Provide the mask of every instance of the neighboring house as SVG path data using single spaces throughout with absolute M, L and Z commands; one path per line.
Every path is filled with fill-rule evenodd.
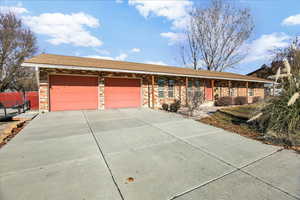
M 263 65 L 258 69 L 254 71 L 247 74 L 247 76 L 251 76 L 260 78 L 267 79 L 271 80 L 271 77 L 274 77 L 279 67 L 281 67 L 281 70 L 284 70 L 284 65 L 282 61 L 273 61 L 271 64 L 271 66 Z M 274 87 L 274 85 L 269 83 L 267 83 L 263 86 L 265 86 L 265 95 L 268 96 L 274 96 L 279 94 L 281 90 L 282 89 L 278 88 L 279 84 L 277 87 Z
M 266 66 L 268 65 L 264 64 L 258 69 L 254 71 L 247 74 L 247 76 L 251 76 L 265 79 L 269 79 L 269 77 L 275 75 L 279 67 L 284 68 L 283 62 L 281 61 L 273 61 L 271 64 L 271 66 Z
M 176 99 L 181 100 L 182 104 L 185 104 L 187 100 L 187 94 L 194 92 L 198 94 L 202 93 L 206 102 L 212 102 L 217 98 L 223 96 L 248 96 L 250 102 L 255 95 L 264 98 L 264 84 L 272 81 L 264 79 L 237 74 L 224 72 L 216 72 L 175 67 L 119 61 L 67 56 L 47 54 L 41 54 L 24 62 L 23 66 L 39 68 L 39 91 L 40 111 L 76 110 L 85 109 L 100 109 L 123 108 L 141 107 L 160 108 L 163 103 L 172 103 Z

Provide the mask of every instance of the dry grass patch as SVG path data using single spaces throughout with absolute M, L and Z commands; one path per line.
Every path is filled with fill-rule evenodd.
M 2 123 L 1 126 L 3 127 L 0 133 L 0 148 L 2 147 L 8 142 L 16 135 L 19 133 L 24 126 L 26 122 L 26 120 L 23 120 L 19 121 L 14 121 Z
M 300 146 L 291 146 L 286 144 L 284 137 L 280 138 L 278 136 L 270 137 L 268 134 L 268 137 L 263 133 L 259 131 L 251 124 L 247 123 L 247 120 L 252 117 L 254 112 L 261 104 L 252 104 L 254 105 L 234 106 L 236 107 L 223 108 L 208 117 L 203 118 L 198 120 L 198 121 L 229 131 L 243 136 L 249 138 L 262 142 L 266 144 L 270 144 L 283 147 L 289 149 L 293 149 L 300 152 Z

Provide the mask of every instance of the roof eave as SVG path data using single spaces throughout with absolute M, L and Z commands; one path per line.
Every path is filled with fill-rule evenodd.
M 73 66 L 57 65 L 46 64 L 36 63 L 28 63 L 24 62 L 21 66 L 28 67 L 48 68 L 68 69 L 73 70 L 79 70 L 98 71 L 117 72 L 131 73 L 144 74 L 158 75 L 175 76 L 190 77 L 194 78 L 213 79 L 226 80 L 245 81 L 252 82 L 271 83 L 275 83 L 272 81 L 256 80 L 246 79 L 230 78 L 222 77 L 194 75 L 169 73 L 140 71 L 132 70 L 114 69 L 108 68 L 88 67 Z

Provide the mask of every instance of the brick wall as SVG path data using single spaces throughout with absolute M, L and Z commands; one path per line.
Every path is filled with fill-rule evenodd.
M 112 77 L 135 78 L 140 78 L 142 83 L 141 87 L 142 91 L 142 107 L 152 107 L 152 76 L 148 75 L 127 73 L 101 72 L 81 70 L 70 70 L 54 69 L 50 69 L 40 68 L 40 85 L 39 89 L 40 107 L 40 111 L 49 111 L 49 75 L 62 74 L 85 75 L 95 75 L 99 76 L 99 105 L 98 109 L 105 109 L 105 104 L 104 95 L 105 83 L 104 81 L 105 77 Z M 186 77 L 180 77 L 154 76 L 154 108 L 156 109 L 161 108 L 162 103 L 173 103 L 175 99 L 181 100 L 183 106 L 186 102 Z M 158 80 L 159 78 L 175 80 L 174 93 L 174 97 L 168 97 L 168 84 L 166 80 L 164 86 L 164 98 L 159 98 L 158 93 Z M 229 81 L 225 80 L 215 80 L 214 97 L 216 98 L 229 95 Z M 236 94 L 240 96 L 246 96 L 247 94 L 246 83 L 244 82 L 231 81 L 231 85 L 236 89 Z M 257 83 L 252 83 L 248 85 L 254 88 L 254 96 L 259 96 L 264 97 L 264 91 L 263 84 Z M 193 90 L 195 90 L 195 80 L 200 80 L 200 88 L 203 93 L 205 92 L 204 87 L 204 79 L 188 78 L 188 80 L 193 80 Z
M 237 96 L 247 96 L 247 87 L 246 89 L 247 85 L 246 87 L 246 82 L 238 82 L 237 87 Z

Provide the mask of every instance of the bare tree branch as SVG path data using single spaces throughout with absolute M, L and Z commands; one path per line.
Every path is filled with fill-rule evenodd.
M 211 5 L 206 8 L 197 7 L 191 13 L 191 20 L 186 32 L 186 40 L 182 46 L 186 46 L 184 53 L 180 52 L 183 58 L 195 67 L 193 68 L 196 69 L 201 61 L 206 64 L 205 69 L 215 71 L 223 71 L 229 68 L 233 68 L 237 64 L 246 56 L 247 52 L 242 52 L 241 48 L 244 43 L 250 36 L 253 30 L 254 26 L 249 9 L 245 9 L 234 7 L 233 5 L 222 0 L 212 0 Z

